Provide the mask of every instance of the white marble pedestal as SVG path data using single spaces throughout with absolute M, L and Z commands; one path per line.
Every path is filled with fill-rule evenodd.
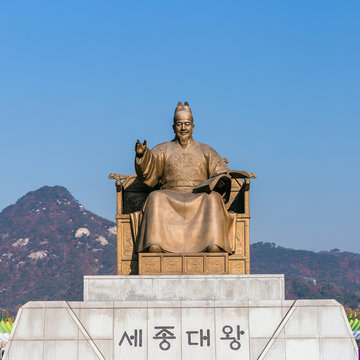
M 357 349 L 342 306 L 334 300 L 284 300 L 284 279 L 282 275 L 245 275 L 209 276 L 120 276 L 84 277 L 84 302 L 29 302 L 19 310 L 5 360 L 61 360 L 65 359 L 82 360 L 156 360 L 168 359 L 225 360 L 239 359 L 248 360 L 358 360 Z
M 211 300 L 285 300 L 285 294 L 284 275 L 280 274 L 272 275 L 184 275 L 180 276 L 176 275 L 148 276 L 84 276 L 84 301 L 165 301 L 169 300 L 188 301 Z

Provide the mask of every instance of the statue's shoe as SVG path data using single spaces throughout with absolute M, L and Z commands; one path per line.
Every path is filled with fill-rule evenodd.
M 152 245 L 148 248 L 148 252 L 153 253 L 161 253 L 162 251 L 162 249 L 157 245 Z
M 210 245 L 206 250 L 206 252 L 211 253 L 218 253 L 223 251 L 216 245 Z

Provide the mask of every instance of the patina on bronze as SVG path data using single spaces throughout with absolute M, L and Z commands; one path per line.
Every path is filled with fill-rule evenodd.
M 138 139 L 135 148 L 136 153 L 135 168 L 138 179 L 150 187 L 159 186 L 160 190 L 151 192 L 141 212 L 131 214 L 133 228 L 137 238 L 137 251 L 184 253 L 215 252 L 223 251 L 230 254 L 234 251 L 236 215 L 226 210 L 225 203 L 229 190 L 230 182 L 229 170 L 224 161 L 214 149 L 207 145 L 196 141 L 192 136 L 194 128 L 193 117 L 188 103 L 179 102 L 175 110 L 173 122 L 173 129 L 176 137 L 171 141 L 160 144 L 149 150 L 145 140 L 142 144 Z M 244 177 L 250 174 L 243 172 Z

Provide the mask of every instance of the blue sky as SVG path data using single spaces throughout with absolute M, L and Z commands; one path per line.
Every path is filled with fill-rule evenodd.
M 196 123 L 194 138 L 212 146 L 223 156 L 228 158 L 232 169 L 254 171 L 258 176 L 251 187 L 251 242 L 268 241 L 287 247 L 320 250 L 339 249 L 359 252 L 360 182 L 359 140 L 360 126 L 360 1 L 99 1 L 15 1 L 0 2 L 0 210 L 13 203 L 27 192 L 45 185 L 64 185 L 87 209 L 113 220 L 115 209 L 115 186 L 107 177 L 110 172 L 133 174 L 134 142 L 146 138 L 150 147 L 172 138 L 171 120 L 177 101 L 189 100 Z

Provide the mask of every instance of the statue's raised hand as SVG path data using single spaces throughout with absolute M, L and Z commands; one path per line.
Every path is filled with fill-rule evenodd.
M 146 141 L 145 139 L 143 143 L 141 143 L 138 139 L 135 146 L 136 156 L 138 157 L 142 157 L 147 148 Z

